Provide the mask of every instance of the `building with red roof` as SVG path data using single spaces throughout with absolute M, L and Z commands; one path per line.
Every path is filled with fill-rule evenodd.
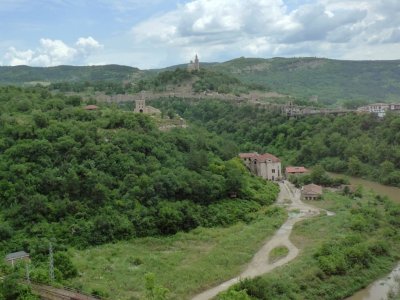
M 240 153 L 239 156 L 244 162 L 247 167 L 249 168 L 252 173 L 265 179 L 270 180 L 280 180 L 282 176 L 281 163 L 280 159 L 273 155 L 268 153 L 263 154 L 259 154 L 255 152 L 253 153 Z
M 94 105 L 88 105 L 83 108 L 86 110 L 97 110 L 100 108 L 98 106 Z
M 287 177 L 290 175 L 295 175 L 304 174 L 309 172 L 309 170 L 302 166 L 289 166 L 285 168 L 285 173 Z

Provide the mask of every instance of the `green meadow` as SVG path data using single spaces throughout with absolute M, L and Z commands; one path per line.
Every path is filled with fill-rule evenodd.
M 74 252 L 72 259 L 79 271 L 79 276 L 69 282 L 72 286 L 85 289 L 87 291 L 105 295 L 111 299 L 142 299 L 145 294 L 145 275 L 149 273 L 155 274 L 157 285 L 167 288 L 171 299 L 187 299 L 198 292 L 213 286 L 238 274 L 251 259 L 254 253 L 260 248 L 264 241 L 273 235 L 287 217 L 283 209 L 273 208 L 268 208 L 249 224 L 241 223 L 223 228 L 198 228 L 186 233 L 180 233 L 167 237 L 150 237 L 134 239 L 130 241 L 109 244 Z

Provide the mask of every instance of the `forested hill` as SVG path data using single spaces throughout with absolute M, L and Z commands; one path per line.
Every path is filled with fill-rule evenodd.
M 65 66 L 47 67 L 12 66 L 0 66 L 0 84 L 18 84 L 34 82 L 49 82 L 72 81 L 76 82 L 89 81 L 118 81 L 127 80 L 131 76 L 138 73 L 139 69 L 127 66 L 115 65 L 93 66 Z
M 239 58 L 214 66 L 216 70 L 226 72 L 239 78 L 244 82 L 264 85 L 273 91 L 289 94 L 298 97 L 307 97 L 316 96 L 325 103 L 332 104 L 349 101 L 356 102 L 376 102 L 389 101 L 400 102 L 400 60 L 386 61 L 354 61 L 334 60 L 322 58 L 274 58 L 270 59 L 252 58 Z
M 251 176 L 237 157 L 238 149 L 234 143 L 203 130 L 194 128 L 178 129 L 167 132 L 159 132 L 153 117 L 99 104 L 99 109 L 94 111 L 85 110 L 79 96 L 67 97 L 61 94 L 53 95 L 44 87 L 0 87 L 0 255 L 23 249 L 35 256 L 47 252 L 39 245 L 46 245 L 48 240 L 53 240 L 58 245 L 72 245 L 80 248 L 138 236 L 171 234 L 201 226 L 227 225 L 239 221 L 251 221 L 261 206 L 273 203 L 279 190 L 276 185 Z
M 261 87 L 265 90 L 288 94 L 299 99 L 307 99 L 313 96 L 318 96 L 318 100 L 324 104 L 353 106 L 376 102 L 400 102 L 400 60 L 386 61 L 354 61 L 334 60 L 322 58 L 274 58 L 270 59 L 254 58 L 242 58 L 222 63 L 202 63 L 202 68 L 211 70 L 211 74 L 220 76 L 222 81 L 226 73 L 230 78 L 238 79 L 238 84 Z M 43 68 L 23 66 L 7 67 L 0 67 L 0 84 L 19 84 L 33 82 L 65 82 L 106 81 L 122 82 L 129 79 L 135 82 L 151 79 L 156 79 L 159 74 L 170 72 L 177 67 L 181 69 L 186 69 L 186 64 L 176 66 L 151 70 L 141 70 L 132 67 L 115 65 L 77 67 L 73 66 L 63 66 Z M 215 75 L 210 81 L 216 81 Z
M 285 164 L 313 166 L 320 164 L 328 171 L 348 174 L 354 176 L 369 178 L 382 183 L 400 187 L 400 117 L 396 114 L 388 114 L 382 120 L 371 114 L 350 114 L 342 116 L 314 116 L 289 120 L 272 112 L 249 105 L 236 106 L 231 103 L 212 100 L 203 100 L 190 103 L 181 99 L 152 101 L 152 105 L 164 110 L 174 110 L 186 119 L 206 128 L 210 131 L 236 142 L 244 153 L 252 151 L 273 153 L 282 158 Z

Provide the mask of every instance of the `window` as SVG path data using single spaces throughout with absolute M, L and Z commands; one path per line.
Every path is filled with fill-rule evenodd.
M 272 169 L 272 173 L 275 173 L 275 169 Z

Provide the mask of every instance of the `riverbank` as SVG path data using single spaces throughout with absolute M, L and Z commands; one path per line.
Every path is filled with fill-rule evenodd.
M 377 182 L 372 181 L 364 179 L 358 177 L 354 177 L 342 174 L 336 173 L 328 172 L 328 174 L 334 177 L 348 178 L 350 184 L 356 186 L 361 185 L 364 189 L 365 190 L 372 190 L 377 194 L 382 196 L 386 196 L 393 201 L 397 203 L 400 203 L 400 188 L 384 185 Z
M 400 262 L 392 271 L 391 273 L 378 280 L 371 284 L 366 288 L 359 291 L 353 295 L 344 300 L 377 300 L 375 299 L 384 300 L 388 299 L 393 300 L 400 298 Z

